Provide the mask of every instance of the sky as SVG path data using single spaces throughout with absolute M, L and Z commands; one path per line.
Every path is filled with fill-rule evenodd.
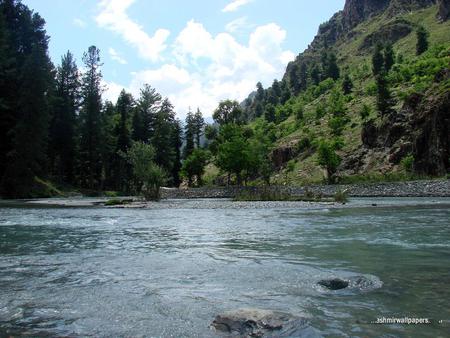
M 60 64 L 61 56 L 70 50 L 76 58 L 78 66 L 82 70 L 82 54 L 93 44 L 101 50 L 102 70 L 105 88 L 104 98 L 115 102 L 119 93 L 123 88 L 137 97 L 144 84 L 149 84 L 172 102 L 179 117 L 183 119 L 189 109 L 196 110 L 198 106 L 205 116 L 211 116 L 220 101 L 225 99 L 244 100 L 254 89 L 258 80 L 266 87 L 270 86 L 274 79 L 281 79 L 288 63 L 307 47 L 314 37 L 320 24 L 328 20 L 334 13 L 343 8 L 345 0 L 114 0 L 21 0 L 27 6 L 40 14 L 46 21 L 47 32 L 50 37 L 49 54 L 55 65 Z

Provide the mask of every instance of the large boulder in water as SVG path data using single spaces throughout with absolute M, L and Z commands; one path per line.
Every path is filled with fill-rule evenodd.
M 211 327 L 218 332 L 220 332 L 232 337 L 275 337 L 310 336 L 315 336 L 312 330 L 308 325 L 308 320 L 305 318 L 282 312 L 260 309 L 248 308 L 225 312 L 217 316 L 212 323 Z
M 377 277 L 368 275 L 369 276 L 358 275 L 340 278 L 342 277 L 335 277 L 321 280 L 316 283 L 321 287 L 321 289 L 333 291 L 342 290 L 346 290 L 354 292 L 368 292 L 382 287 L 383 284 Z

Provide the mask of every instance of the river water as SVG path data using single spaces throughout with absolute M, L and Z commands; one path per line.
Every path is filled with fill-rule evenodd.
M 449 337 L 450 330 L 450 199 L 441 199 L 434 202 L 417 199 L 378 199 L 375 206 L 370 205 L 375 200 L 354 200 L 344 208 L 287 204 L 241 204 L 230 208 L 231 202 L 209 201 L 179 201 L 177 209 L 164 204 L 158 209 L 111 209 L 99 207 L 82 208 L 0 207 L 0 336 L 65 337 L 213 337 L 217 335 L 208 327 L 216 315 L 224 311 L 247 307 L 278 310 L 308 317 L 311 325 L 310 336 L 351 337 Z M 348 278 L 357 274 L 379 282 L 382 287 L 371 290 L 347 290 L 329 291 L 317 285 L 318 280 L 335 277 Z M 431 318 L 431 325 L 377 325 L 370 323 L 380 317 L 406 317 Z

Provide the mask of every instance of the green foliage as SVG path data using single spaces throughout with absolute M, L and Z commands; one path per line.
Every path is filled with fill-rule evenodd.
M 348 194 L 346 190 L 343 190 L 345 191 L 338 189 L 334 195 L 334 201 L 338 203 L 344 204 L 348 202 Z
M 412 173 L 413 171 L 414 163 L 415 159 L 413 155 L 407 155 L 400 161 L 401 165 L 407 173 Z
M 159 200 L 160 196 L 160 188 L 166 181 L 166 174 L 162 168 L 155 163 L 155 150 L 151 145 L 139 142 L 134 142 L 130 149 L 125 153 L 120 154 L 131 164 L 134 176 L 138 184 L 138 191 L 142 192 L 146 200 Z
M 327 179 L 328 183 L 334 183 L 335 179 L 334 175 L 335 175 L 337 168 L 341 162 L 340 156 L 336 153 L 335 149 L 335 145 L 330 142 L 324 140 L 320 140 L 317 151 L 318 155 L 318 164 L 326 169 L 327 173 Z
M 423 53 L 427 50 L 428 50 L 429 45 L 428 38 L 429 34 L 423 26 L 419 26 L 416 33 L 417 37 L 416 53 L 417 55 L 421 55 Z
M 377 44 L 376 44 L 374 52 L 372 56 L 372 66 L 373 74 L 376 76 L 383 72 L 384 66 L 384 57 L 382 52 L 383 48 L 381 44 L 379 43 Z
M 220 125 L 223 125 L 231 123 L 238 124 L 242 122 L 242 117 L 243 113 L 237 101 L 226 100 L 220 102 L 218 108 L 214 111 L 213 116 L 214 121 Z
M 389 83 L 385 74 L 381 74 L 376 77 L 377 89 L 377 106 L 378 110 L 381 115 L 386 115 L 392 112 L 392 108 L 394 104 L 393 98 L 389 87 Z
M 326 115 L 326 110 L 324 105 L 319 103 L 316 107 L 315 114 L 316 121 L 317 120 L 319 120 Z
M 353 83 L 349 75 L 347 74 L 346 73 L 342 82 L 342 90 L 345 95 L 347 95 L 351 94 L 353 87 Z
M 340 136 L 342 133 L 344 128 L 348 121 L 347 119 L 341 116 L 334 116 L 328 121 L 328 125 L 331 130 L 333 136 Z
M 184 161 L 182 165 L 181 171 L 181 175 L 185 178 L 187 178 L 189 186 L 192 186 L 194 175 L 197 179 L 197 186 L 203 186 L 202 178 L 203 174 L 204 174 L 205 168 L 210 158 L 210 154 L 208 151 L 201 149 L 195 149 Z
M 363 106 L 361 110 L 360 111 L 360 116 L 363 121 L 366 121 L 369 117 L 371 114 L 372 110 L 370 106 L 366 104 L 363 104 Z

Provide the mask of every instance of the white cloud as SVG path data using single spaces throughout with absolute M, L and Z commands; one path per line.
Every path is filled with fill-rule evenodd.
M 225 26 L 225 30 L 230 33 L 234 33 L 237 32 L 242 29 L 250 27 L 250 25 L 247 20 L 247 17 L 240 17 L 230 22 Z
M 109 56 L 110 54 L 111 59 L 121 64 L 127 64 L 127 61 L 119 55 L 119 54 L 116 50 L 111 47 L 108 50 Z
M 87 23 L 83 20 L 79 18 L 74 18 L 72 22 L 73 22 L 74 25 L 79 27 L 81 28 L 85 28 L 87 25 Z
M 211 116 L 219 101 L 226 99 L 235 99 L 242 102 L 255 88 L 257 82 L 261 81 L 265 87 L 269 86 L 275 78 L 281 77 L 288 62 L 294 59 L 295 55 L 290 51 L 281 49 L 287 33 L 277 25 L 272 23 L 257 27 L 250 36 L 248 44 L 240 44 L 230 33 L 220 33 L 215 36 L 208 32 L 202 24 L 191 19 L 179 34 L 172 47 L 172 53 L 180 63 L 174 64 L 164 64 L 160 68 L 141 71 L 133 74 L 133 79 L 129 88 L 134 94 L 144 83 L 148 83 L 163 95 L 168 97 L 175 106 L 180 117 L 184 117 L 189 107 L 194 109 L 198 106 L 206 116 Z
M 222 12 L 231 12 L 235 11 L 240 7 L 245 5 L 253 1 L 254 0 L 232 0 L 230 3 L 225 6 L 222 10 Z
M 166 49 L 165 43 L 170 33 L 167 29 L 158 29 L 153 36 L 149 36 L 142 28 L 142 27 L 128 17 L 126 10 L 132 5 L 135 0 L 102 0 L 99 6 L 100 8 L 100 12 L 96 17 L 96 21 L 99 26 L 110 30 L 118 34 L 131 45 L 137 49 L 140 56 L 145 59 L 152 61 L 157 61 L 161 58 L 160 54 Z
M 105 90 L 102 97 L 106 102 L 106 100 L 110 101 L 115 104 L 120 93 L 124 88 L 125 87 L 121 85 L 114 82 L 110 82 L 102 80 L 102 85 L 105 89 Z M 128 91 L 126 88 L 124 89 Z

